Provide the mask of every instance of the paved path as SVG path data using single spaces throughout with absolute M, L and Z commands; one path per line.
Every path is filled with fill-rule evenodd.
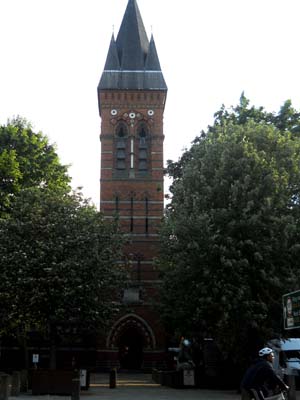
M 127 374 L 123 373 L 117 375 L 117 387 L 113 389 L 109 388 L 109 374 L 92 374 L 90 378 L 90 386 L 88 391 L 82 391 L 80 395 L 80 400 L 239 400 L 240 396 L 235 391 L 222 391 L 195 389 L 191 388 L 187 389 L 178 389 L 170 388 L 154 383 L 150 374 Z M 43 395 L 33 396 L 29 393 L 23 394 L 17 397 L 10 396 L 8 400 L 70 400 L 70 396 L 57 396 Z
M 99 399 L 108 400 L 197 400 L 237 400 L 241 397 L 234 391 L 220 391 L 196 389 L 176 389 L 162 386 L 153 382 L 150 374 L 118 374 L 117 379 L 117 387 L 114 389 L 108 389 L 108 375 L 99 375 L 91 376 L 89 395 L 86 396 L 82 394 L 82 400 L 88 400 L 91 395 L 93 397 L 98 395 Z
M 91 376 L 90 383 L 90 387 L 88 391 L 82 391 L 80 396 L 81 400 L 240 400 L 240 395 L 235 391 L 208 390 L 204 389 L 175 389 L 162 386 L 153 382 L 150 374 L 118 374 L 117 381 L 117 387 L 113 389 L 109 389 L 109 378 L 108 374 L 96 374 Z M 70 400 L 70 396 L 33 396 L 29 394 L 22 394 L 21 396 L 15 397 L 9 397 L 9 400 Z M 300 393 L 297 393 L 297 399 L 300 399 Z

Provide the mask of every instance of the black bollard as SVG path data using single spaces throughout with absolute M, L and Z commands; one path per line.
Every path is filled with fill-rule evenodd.
M 116 370 L 115 368 L 110 370 L 109 379 L 109 387 L 112 388 L 116 388 Z
M 11 380 L 11 396 L 17 397 L 20 393 L 20 382 L 21 384 L 20 376 L 20 372 L 18 371 L 13 371 L 12 377 Z
M 20 371 L 20 392 L 27 392 L 28 390 L 28 371 L 24 369 Z
M 296 400 L 296 391 L 295 376 L 291 375 L 288 375 L 287 378 L 287 384 L 289 387 L 290 388 L 288 392 L 288 400 Z
M 8 375 L 4 373 L 0 373 L 0 400 L 8 400 L 9 394 L 9 375 Z
M 72 379 L 72 387 L 71 400 L 80 400 L 80 380 L 79 376 L 77 376 Z

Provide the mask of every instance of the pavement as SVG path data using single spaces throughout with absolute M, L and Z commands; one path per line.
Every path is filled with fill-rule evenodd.
M 215 390 L 188 388 L 182 389 L 176 389 L 167 387 L 154 383 L 150 374 L 129 374 L 123 373 L 117 375 L 117 383 L 116 388 L 109 389 L 109 374 L 92 374 L 90 378 L 90 386 L 88 391 L 81 391 L 80 396 L 80 400 L 240 400 L 241 396 L 234 390 Z M 22 394 L 17 397 L 10 396 L 8 400 L 70 400 L 71 396 L 62 396 L 44 395 L 32 396 L 30 393 Z M 300 393 L 297 393 L 297 400 L 300 399 Z
M 236 391 L 227 391 L 209 390 L 189 388 L 185 389 L 178 389 L 166 387 L 153 382 L 151 374 L 133 374 L 123 373 L 117 375 L 117 381 L 116 388 L 109 388 L 109 374 L 91 374 L 90 379 L 90 385 L 88 391 L 81 391 L 80 396 L 80 400 L 197 400 L 239 400 L 240 398 Z M 10 396 L 8 400 L 70 400 L 71 396 L 43 395 L 37 395 L 33 396 L 30 392 L 26 393 L 22 393 L 17 397 Z

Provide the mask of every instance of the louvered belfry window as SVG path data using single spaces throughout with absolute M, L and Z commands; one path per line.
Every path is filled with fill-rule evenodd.
M 148 136 L 146 127 L 142 124 L 139 128 L 138 133 L 138 168 L 139 172 L 144 173 L 148 172 Z
M 116 144 L 115 148 L 116 162 L 116 170 L 121 171 L 125 171 L 127 168 L 127 141 L 128 135 L 127 128 L 124 124 L 120 124 L 117 128 L 116 133 Z

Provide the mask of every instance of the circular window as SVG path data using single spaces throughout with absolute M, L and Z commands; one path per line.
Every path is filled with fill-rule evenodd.
M 111 115 L 115 116 L 116 114 L 117 116 L 117 110 L 116 109 L 112 109 L 111 111 Z

